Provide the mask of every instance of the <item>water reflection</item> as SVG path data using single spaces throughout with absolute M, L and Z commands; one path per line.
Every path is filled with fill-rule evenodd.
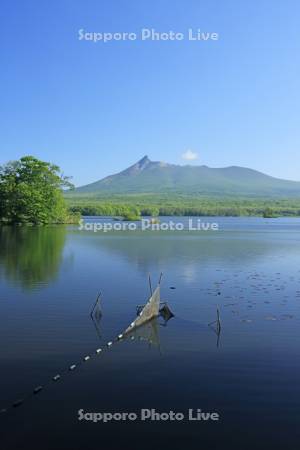
M 143 341 L 148 343 L 149 347 L 154 346 L 160 349 L 160 344 L 159 327 L 158 318 L 154 316 L 154 318 L 139 326 L 134 328 L 132 331 L 128 332 L 124 336 L 124 338 L 130 340 Z
M 95 249 L 104 250 L 139 268 L 143 274 L 148 274 L 154 266 L 159 270 L 177 261 L 182 263 L 182 272 L 187 280 L 194 281 L 198 274 L 194 263 L 217 266 L 240 265 L 247 263 L 255 264 L 266 258 L 270 260 L 285 253 L 287 246 L 292 255 L 299 256 L 299 248 L 295 247 L 292 240 L 280 239 L 280 236 L 269 233 L 267 240 L 264 233 L 221 232 L 212 234 L 180 233 L 147 233 L 137 232 L 133 235 L 129 233 L 101 234 L 89 233 L 81 234 L 75 231 L 74 235 L 87 246 L 91 246 Z
M 55 279 L 59 271 L 62 260 L 62 255 L 66 239 L 66 229 L 64 226 L 50 227 L 10 227 L 0 227 L 0 261 L 1 275 L 19 284 L 26 290 L 30 290 L 40 283 L 47 283 Z
M 102 317 L 102 310 L 100 304 L 100 294 L 99 294 L 90 315 L 91 319 L 96 331 L 98 337 L 101 342 L 102 336 L 101 330 L 100 328 L 100 324 Z

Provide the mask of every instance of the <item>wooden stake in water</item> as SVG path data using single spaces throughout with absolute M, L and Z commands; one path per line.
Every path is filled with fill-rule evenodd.
M 218 334 L 219 334 L 221 330 L 221 326 L 220 317 L 219 309 L 217 307 L 217 328 Z
M 161 271 L 158 284 L 160 285 L 163 273 Z
M 152 288 L 151 277 L 149 273 L 149 284 L 151 296 L 152 296 L 153 293 Z
M 96 301 L 91 311 L 90 315 L 92 316 L 95 309 L 98 303 L 101 296 L 101 292 L 100 292 L 97 297 Z

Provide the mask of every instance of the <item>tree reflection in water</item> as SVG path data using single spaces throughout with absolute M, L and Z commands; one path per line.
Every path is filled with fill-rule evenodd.
M 6 278 L 10 279 L 19 284 L 26 290 L 34 289 L 38 284 L 47 283 L 55 279 L 58 273 L 62 260 L 62 255 L 66 238 L 66 228 L 63 226 L 41 227 L 15 226 L 0 227 L 0 262 L 1 272 L 4 272 Z

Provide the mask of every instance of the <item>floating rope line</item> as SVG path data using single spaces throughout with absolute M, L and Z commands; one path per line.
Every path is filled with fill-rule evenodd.
M 83 363 L 89 361 L 92 357 L 91 355 L 87 355 L 82 358 L 80 362 L 76 364 L 72 364 L 60 374 L 57 374 L 52 377 L 50 381 L 44 385 L 39 385 L 34 388 L 31 394 L 25 397 L 20 398 L 16 400 L 9 406 L 0 410 L 0 414 L 3 414 L 14 408 L 20 407 L 22 405 L 28 400 L 34 396 L 38 394 L 43 390 L 49 385 L 60 380 L 63 374 L 65 374 L 68 372 L 73 371 L 79 367 Z M 109 341 L 106 345 L 107 348 L 111 347 L 114 341 L 120 341 L 120 335 L 113 341 Z M 95 356 L 100 354 L 104 350 L 101 348 L 97 348 L 94 353 Z
M 136 328 L 152 319 L 153 318 L 159 316 L 160 296 L 160 284 L 162 276 L 161 272 L 158 285 L 154 292 L 152 290 L 151 279 L 149 275 L 150 291 L 151 295 L 147 302 L 139 312 L 138 316 L 123 333 L 119 334 L 114 340 L 108 341 L 105 347 L 108 350 L 113 344 L 122 340 Z M 63 374 L 73 371 L 82 364 L 90 360 L 93 356 L 86 355 L 76 364 L 72 364 L 60 374 L 55 375 L 45 384 L 36 386 L 28 396 L 20 398 L 15 401 L 9 406 L 0 410 L 0 414 L 3 414 L 14 408 L 21 406 L 25 402 L 45 389 L 49 385 L 60 380 Z M 92 316 L 101 296 L 100 292 L 90 314 Z M 101 348 L 97 348 L 93 355 L 95 356 L 100 354 L 104 350 Z M 134 335 L 130 337 L 134 340 Z
M 4 414 L 10 410 L 21 406 L 22 405 L 34 396 L 38 394 L 51 384 L 60 380 L 63 375 L 73 371 L 79 367 L 84 363 L 92 359 L 93 356 L 97 356 L 103 353 L 104 348 L 109 349 L 113 344 L 120 341 L 126 337 L 126 334 L 120 334 L 113 340 L 107 342 L 103 349 L 98 347 L 92 355 L 87 355 L 82 358 L 77 364 L 72 364 L 66 369 L 62 372 L 55 375 L 49 381 L 43 385 L 39 385 L 34 388 L 32 392 L 28 396 L 20 398 L 16 400 L 9 406 L 0 410 L 0 414 Z

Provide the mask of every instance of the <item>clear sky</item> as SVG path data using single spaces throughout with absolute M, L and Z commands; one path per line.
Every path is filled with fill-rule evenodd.
M 76 185 L 86 184 L 123 169 L 147 154 L 150 159 L 182 164 L 203 164 L 213 167 L 236 165 L 250 167 L 278 177 L 300 180 L 300 30 L 300 4 L 298 0 L 275 1 L 271 0 L 179 0 L 1 0 L 1 62 L 0 163 L 29 154 L 57 163 L 67 175 L 72 175 Z M 78 29 L 93 32 L 130 32 L 139 34 L 142 28 L 152 28 L 160 32 L 183 32 L 186 36 L 188 29 L 219 33 L 218 41 L 154 41 L 148 40 L 97 42 L 79 40 Z M 187 161 L 181 155 L 192 158 L 196 152 L 198 159 Z

